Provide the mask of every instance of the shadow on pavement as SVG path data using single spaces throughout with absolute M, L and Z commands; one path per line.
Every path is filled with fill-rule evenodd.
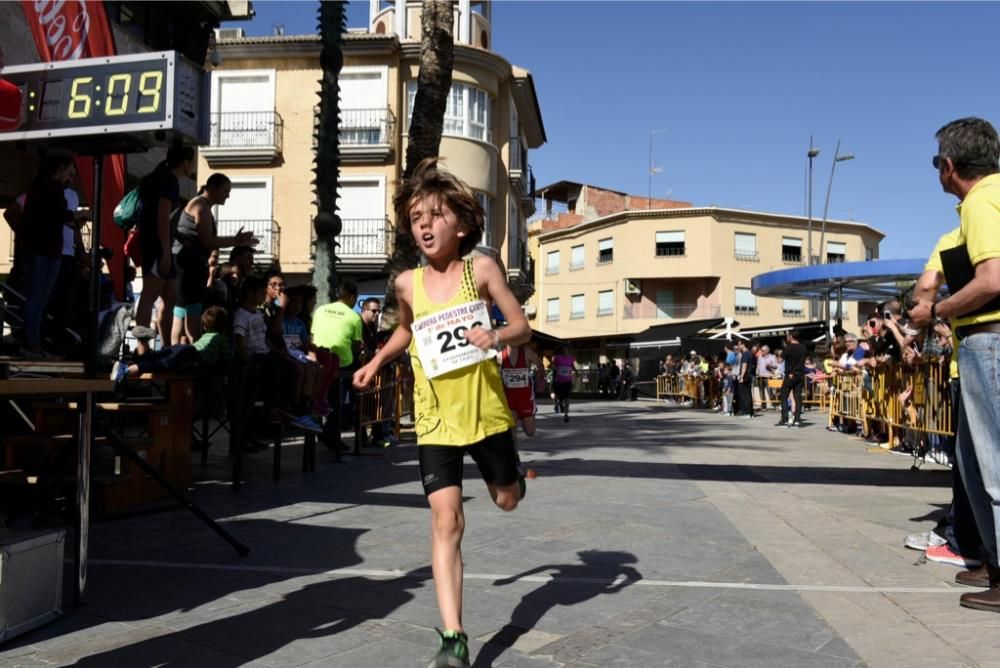
M 575 606 L 598 596 L 618 593 L 626 587 L 640 580 L 642 576 L 632 565 L 637 562 L 637 558 L 632 552 L 589 550 L 577 553 L 583 563 L 575 564 L 547 564 L 494 582 L 494 586 L 504 586 L 515 582 L 519 579 L 544 573 L 550 573 L 553 579 L 524 596 L 512 613 L 510 622 L 485 643 L 475 660 L 474 668 L 488 668 L 509 648 L 513 647 L 520 638 L 536 626 L 549 610 L 557 606 Z
M 533 466 L 540 476 L 588 476 L 720 481 L 735 482 L 815 484 L 861 486 L 918 487 L 951 487 L 951 476 L 918 476 L 907 470 L 883 469 L 876 468 L 756 465 L 719 464 L 665 463 L 596 459 L 570 458 L 566 459 L 533 460 Z
M 298 659 L 304 647 L 318 659 L 355 648 L 332 637 L 371 619 L 384 619 L 415 596 L 411 593 L 431 577 L 427 570 L 415 570 L 395 578 L 341 577 L 310 584 L 286 594 L 270 593 L 271 585 L 326 570 L 349 568 L 363 563 L 355 548 L 358 538 L 368 530 L 313 526 L 262 520 L 235 521 L 230 526 L 241 535 L 270 537 L 268 548 L 259 552 L 285 555 L 281 562 L 288 570 L 241 570 L 246 562 L 237 562 L 237 568 L 165 568 L 158 572 L 153 565 L 133 572 L 135 587 L 123 577 L 119 587 L 94 588 L 86 611 L 105 618 L 130 623 L 142 619 L 153 621 L 144 627 L 153 630 L 176 629 L 79 659 L 74 665 L 80 667 L 131 666 L 184 667 L 199 665 L 225 668 L 238 666 L 279 652 L 300 640 L 314 641 L 285 650 Z M 101 569 L 106 576 L 129 574 L 112 566 Z M 294 663 L 292 656 L 275 659 L 280 663 Z M 329 641 L 316 643 L 316 639 L 329 637 Z

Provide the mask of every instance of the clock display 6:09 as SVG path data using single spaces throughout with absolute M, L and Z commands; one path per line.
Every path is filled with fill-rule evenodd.
M 101 77 L 102 84 L 97 83 L 94 76 L 78 76 L 69 81 L 69 95 L 65 113 L 67 118 L 72 119 L 90 118 L 97 115 L 111 118 L 130 115 L 154 114 L 160 111 L 162 103 L 164 76 L 163 70 L 150 70 L 141 72 L 122 72 Z

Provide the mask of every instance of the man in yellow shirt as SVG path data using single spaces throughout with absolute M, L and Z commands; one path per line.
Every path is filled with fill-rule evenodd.
M 355 393 L 349 384 L 342 383 L 343 378 L 349 378 L 359 366 L 355 362 L 360 353 L 363 339 L 361 316 L 352 309 L 357 299 L 357 286 L 352 282 L 343 280 L 338 287 L 337 301 L 321 306 L 312 315 L 311 337 L 314 345 L 328 350 L 337 358 L 340 371 L 338 378 L 331 387 L 329 403 L 333 411 L 324 424 L 324 431 L 319 439 L 330 448 L 348 449 L 341 439 L 341 430 L 352 423 L 350 411 L 353 407 Z M 349 407 L 348 411 L 343 410 L 346 402 Z
M 962 595 L 960 600 L 963 607 L 1000 612 L 1000 564 L 997 559 L 1000 539 L 1000 428 L 1000 367 L 1000 310 L 994 302 L 1000 295 L 1000 138 L 990 122 L 976 118 L 965 118 L 951 122 L 936 133 L 939 146 L 933 160 L 942 188 L 959 199 L 957 209 L 960 219 L 958 242 L 965 246 L 974 274 L 963 287 L 949 286 L 953 294 L 936 304 L 929 298 L 920 299 L 910 312 L 911 323 L 918 327 L 930 324 L 937 318 L 951 319 L 959 340 L 959 370 L 964 386 L 958 429 L 960 446 L 965 433 L 969 435 L 982 480 L 980 489 L 966 481 L 972 507 L 988 559 L 977 579 L 970 575 L 967 579 L 988 586 L 989 590 Z M 949 278 L 949 263 L 942 258 L 944 273 Z

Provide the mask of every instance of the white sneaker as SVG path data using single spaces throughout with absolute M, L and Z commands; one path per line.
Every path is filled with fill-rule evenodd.
M 904 540 L 904 546 L 911 549 L 925 551 L 930 547 L 937 547 L 948 543 L 947 539 L 940 536 L 932 530 L 924 533 L 916 533 L 907 535 Z

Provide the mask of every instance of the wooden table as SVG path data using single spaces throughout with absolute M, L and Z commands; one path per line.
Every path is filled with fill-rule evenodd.
M 113 391 L 113 383 L 110 379 L 66 378 L 40 379 L 36 378 L 11 378 L 0 380 L 0 397 L 76 396 L 83 399 L 78 402 L 79 416 L 79 439 L 77 459 L 77 539 L 74 546 L 74 563 L 76 575 L 75 599 L 78 604 L 84 602 L 87 582 L 88 550 L 90 515 L 90 477 L 93 436 L 94 394 Z

